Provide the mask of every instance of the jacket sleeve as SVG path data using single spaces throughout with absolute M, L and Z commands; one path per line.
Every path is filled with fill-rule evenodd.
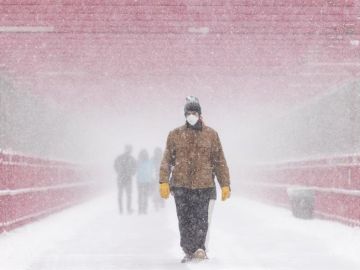
M 220 139 L 217 133 L 216 132 L 215 141 L 213 147 L 213 162 L 214 172 L 217 179 L 221 187 L 228 186 L 230 186 L 230 180 L 229 171 L 220 140 Z
M 171 132 L 170 132 L 167 139 L 166 146 L 163 157 L 160 167 L 160 171 L 159 175 L 160 177 L 159 182 L 162 183 L 169 183 L 169 181 L 172 169 L 175 163 L 175 150 Z

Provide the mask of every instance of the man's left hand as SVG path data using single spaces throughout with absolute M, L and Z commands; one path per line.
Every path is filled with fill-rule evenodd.
M 231 193 L 230 188 L 229 186 L 225 186 L 221 188 L 222 192 L 222 201 L 224 201 L 229 198 L 230 198 Z

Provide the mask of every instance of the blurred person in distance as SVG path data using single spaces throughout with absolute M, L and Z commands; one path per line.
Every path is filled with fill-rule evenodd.
M 136 162 L 134 158 L 131 153 L 132 153 L 132 145 L 126 145 L 123 154 L 119 155 L 115 160 L 114 164 L 114 168 L 117 174 L 118 197 L 119 213 L 122 214 L 124 209 L 123 208 L 123 201 L 124 193 L 126 196 L 126 206 L 128 214 L 132 214 L 133 210 L 131 205 L 132 203 L 132 179 L 136 172 Z
M 142 149 L 139 154 L 138 156 L 137 165 L 137 171 L 136 175 L 138 191 L 138 214 L 147 214 L 149 197 L 151 188 L 153 173 L 152 175 L 153 170 L 151 160 L 149 159 L 149 155 L 147 151 L 148 150 Z

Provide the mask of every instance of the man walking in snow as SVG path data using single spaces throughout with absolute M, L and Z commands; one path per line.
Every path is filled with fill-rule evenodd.
M 180 244 L 185 254 L 182 262 L 186 262 L 194 259 L 201 260 L 207 258 L 205 247 L 206 236 L 208 229 L 208 219 L 209 201 L 216 196 L 215 175 L 221 187 L 223 201 L 230 197 L 230 185 L 229 172 L 219 137 L 216 131 L 211 128 L 204 125 L 201 115 L 201 108 L 197 97 L 189 96 L 186 100 L 184 111 L 186 119 L 186 124 L 170 132 L 167 139 L 166 147 L 160 169 L 160 194 L 162 198 L 167 199 L 171 191 L 175 199 L 181 239 Z
M 125 192 L 127 198 L 126 203 L 127 201 L 127 210 L 128 214 L 132 214 L 133 210 L 131 206 L 132 200 L 132 178 L 136 172 L 136 162 L 131 154 L 132 150 L 132 145 L 126 145 L 124 153 L 117 157 L 114 163 L 114 168 L 117 174 L 118 195 L 118 199 L 119 211 L 121 215 L 123 212 L 123 197 Z

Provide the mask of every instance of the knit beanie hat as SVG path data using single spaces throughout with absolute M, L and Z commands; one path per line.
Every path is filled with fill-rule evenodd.
M 199 113 L 200 116 L 201 114 L 201 107 L 199 103 L 199 99 L 197 97 L 193 96 L 187 96 L 186 98 L 186 102 L 184 108 L 184 112 L 185 114 L 190 111 L 194 111 Z

